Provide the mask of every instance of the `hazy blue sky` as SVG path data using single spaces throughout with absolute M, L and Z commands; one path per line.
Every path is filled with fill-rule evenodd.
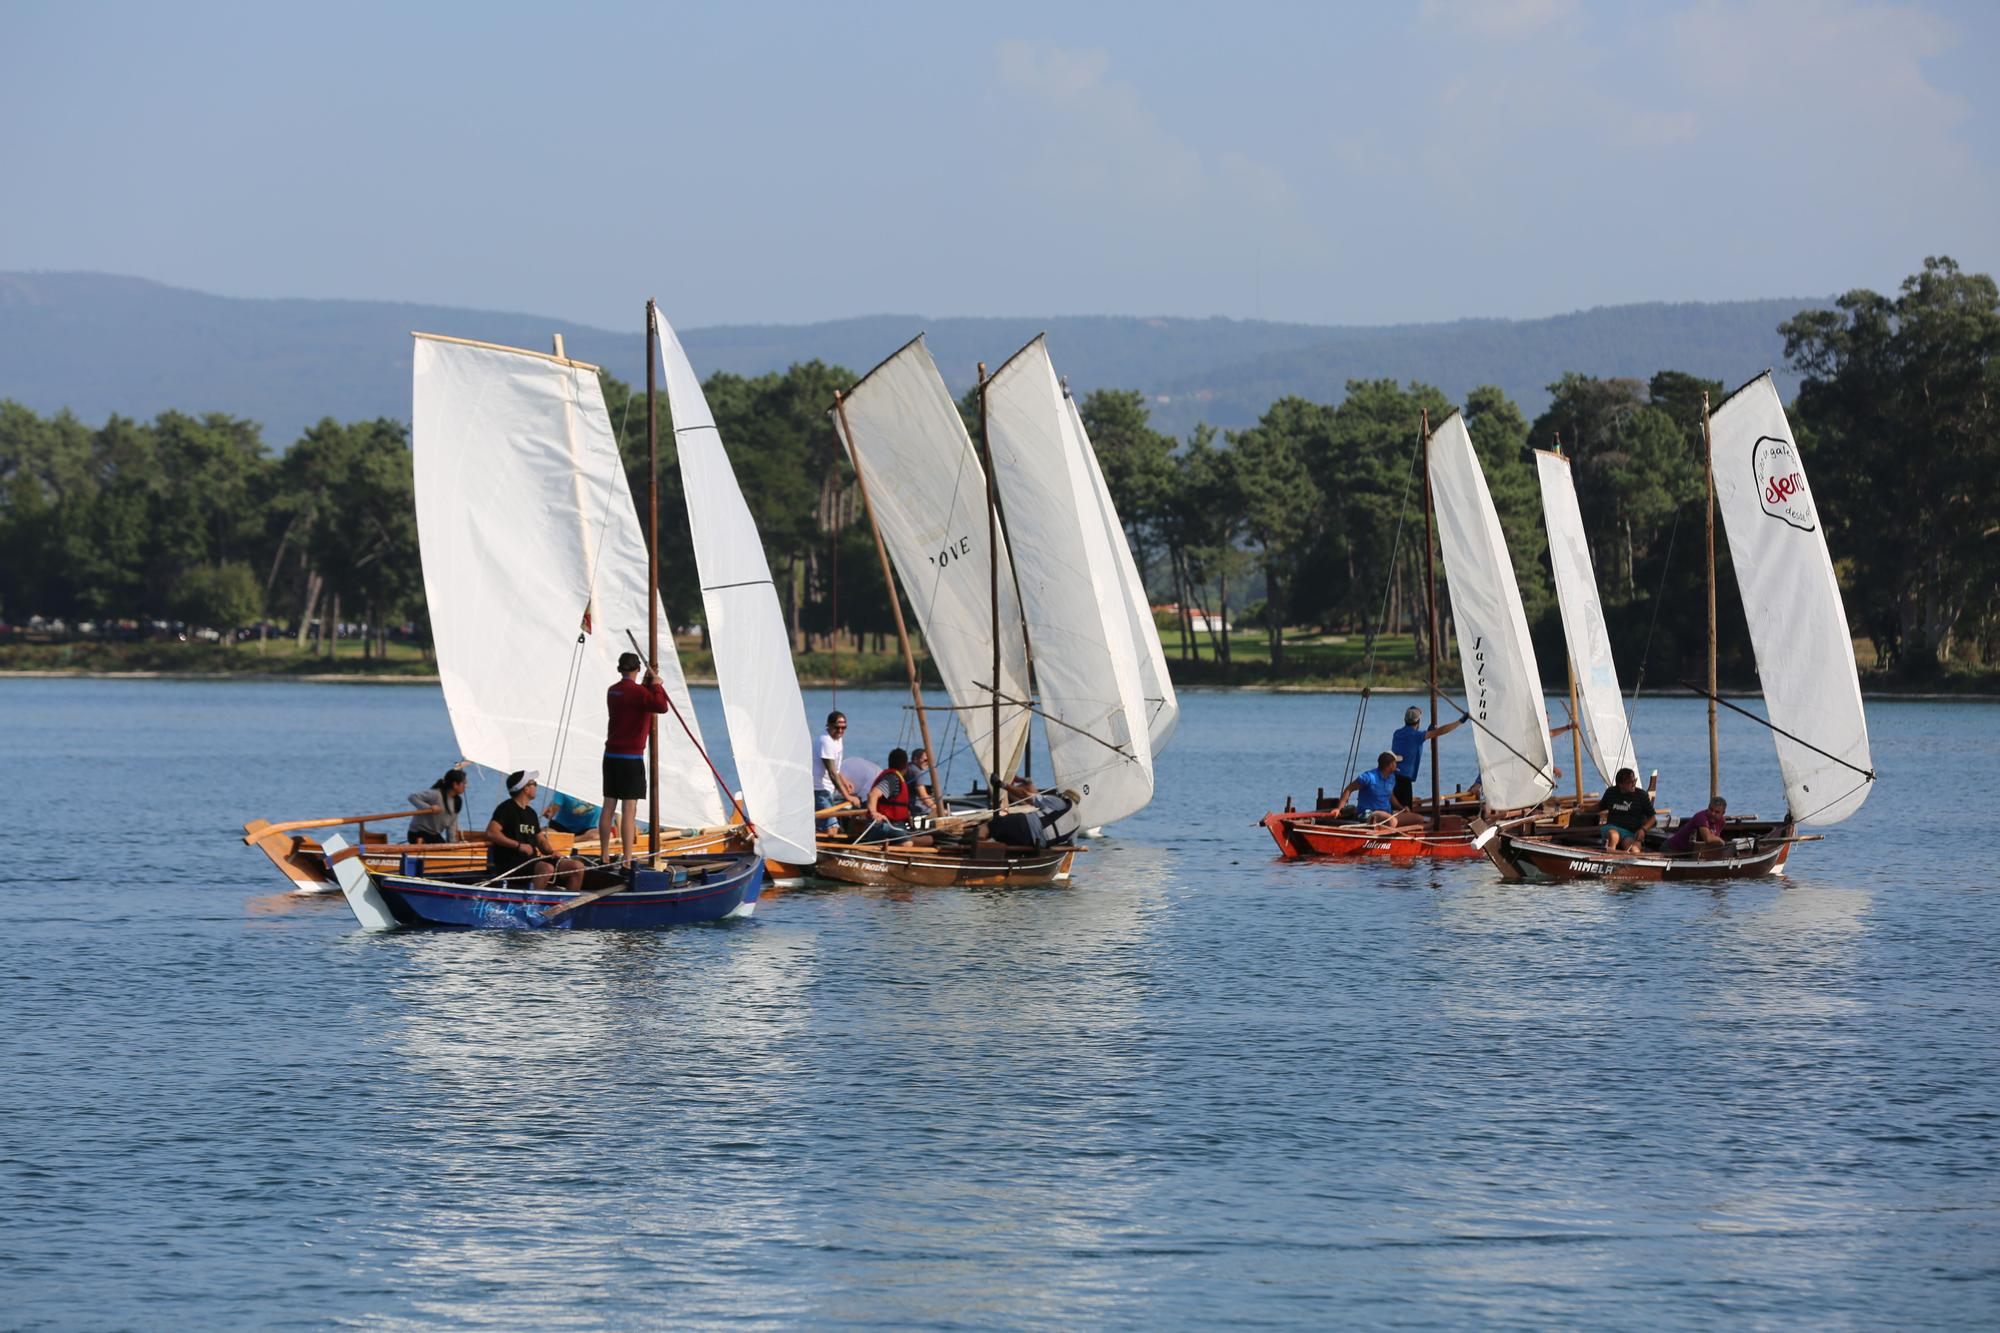
M 0 269 L 98 269 L 231 294 L 413 299 L 631 325 L 650 294 L 681 324 L 807 320 L 875 312 L 1217 314 L 1350 324 L 1537 314 L 1623 301 L 1809 295 L 1894 283 L 1934 252 L 1989 271 L 2000 259 L 2000 3 L 1716 0 L 1651 4 L 1539 0 L 1350 4 L 468 4 L 0 3 Z

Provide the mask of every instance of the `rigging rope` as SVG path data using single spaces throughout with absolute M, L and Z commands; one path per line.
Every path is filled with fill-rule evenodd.
M 1650 661 L 1650 652 L 1663 600 L 1665 583 L 1670 569 L 1681 514 L 1677 510 L 1662 568 L 1659 584 L 1656 590 L 1654 606 L 1640 665 L 1636 674 L 1627 711 L 1635 716 L 1645 674 Z

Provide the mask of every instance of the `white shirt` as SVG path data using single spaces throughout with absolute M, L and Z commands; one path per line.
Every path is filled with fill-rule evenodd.
M 819 738 L 817 754 L 819 763 L 815 776 L 817 789 L 834 795 L 839 789 L 827 770 L 827 762 L 831 760 L 834 771 L 839 771 L 844 759 L 844 739 L 823 732 Z

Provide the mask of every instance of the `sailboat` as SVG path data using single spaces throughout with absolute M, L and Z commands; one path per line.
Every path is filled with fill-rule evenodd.
M 592 804 L 602 803 L 597 688 L 615 677 L 625 629 L 656 623 L 659 602 L 648 595 L 649 556 L 594 365 L 551 354 L 425 334 L 413 335 L 413 458 L 419 541 L 441 686 L 462 759 L 498 771 L 538 768 L 545 785 Z M 340 885 L 315 834 L 348 826 L 369 871 L 397 872 L 406 856 L 419 856 L 433 872 L 475 871 L 487 863 L 482 832 L 451 844 L 410 844 L 368 829 L 370 823 L 403 823 L 416 810 L 245 825 L 244 841 L 262 850 L 298 892 L 337 892 Z M 668 851 L 721 852 L 731 840 L 723 804 L 698 750 L 700 739 L 678 658 L 670 648 L 656 657 L 661 680 L 695 744 L 669 746 L 656 782 Z M 559 850 L 609 856 L 623 848 L 598 848 L 595 834 L 549 834 Z M 588 682 L 591 705 L 577 715 L 577 686 Z
M 1708 687 L 1695 690 L 1709 700 L 1710 796 L 1718 795 L 1720 768 L 1716 705 L 1733 708 L 1772 730 L 1788 804 L 1783 819 L 1729 818 L 1720 842 L 1667 852 L 1662 833 L 1650 833 L 1637 853 L 1601 852 L 1595 827 L 1559 831 L 1496 820 L 1477 835 L 1488 857 L 1508 879 L 1712 880 L 1781 873 L 1793 846 L 1817 835 L 1799 835 L 1800 826 L 1832 825 L 1857 812 L 1875 781 L 1851 637 L 1825 537 L 1798 450 L 1773 379 L 1768 371 L 1736 391 L 1711 414 L 1703 401 L 1708 483 Z M 1719 698 L 1716 683 L 1714 516 L 1718 506 L 1725 524 L 1768 714 L 1761 718 Z
M 418 461 L 419 525 L 446 701 L 462 746 L 473 759 L 499 767 L 499 745 L 519 746 L 543 715 L 496 715 L 494 702 L 521 688 L 507 662 L 546 651 L 514 609 L 524 588 L 574 615 L 582 591 L 580 628 L 562 630 L 567 654 L 550 740 L 552 782 L 565 790 L 598 795 L 594 709 L 572 746 L 571 723 L 583 683 L 615 677 L 616 656 L 646 622 L 649 656 L 670 700 L 669 745 L 653 724 L 647 853 L 590 868 L 577 894 L 478 871 L 442 871 L 409 854 L 395 871 L 370 873 L 357 857 L 329 858 L 356 915 L 369 929 L 412 924 L 541 928 L 641 928 L 749 915 L 763 886 L 766 860 L 808 857 L 812 839 L 807 727 L 769 568 L 692 368 L 671 328 L 648 302 L 649 524 L 644 545 L 633 541 L 639 530 L 593 367 L 522 352 L 418 335 L 413 426 Z M 722 698 L 743 794 L 728 796 L 737 819 L 719 856 L 660 846 L 661 817 L 723 825 L 723 785 L 701 739 L 671 642 L 660 652 L 657 583 L 657 369 L 663 361 Z M 504 596 L 481 605 L 442 605 L 438 593 L 461 568 L 502 574 Z M 551 519 L 541 499 L 573 496 L 577 524 Z M 523 558 L 553 563 L 527 569 Z
M 890 843 L 822 833 L 815 870 L 823 878 L 862 884 L 939 885 L 1047 884 L 1067 877 L 1077 849 L 1066 844 L 1040 848 L 1012 847 L 978 835 L 977 827 L 1001 809 L 998 793 L 1017 769 L 1026 747 L 1032 713 L 1024 622 L 1005 536 L 1000 530 L 991 473 L 981 463 L 955 404 L 920 334 L 836 398 L 831 416 L 852 464 L 882 568 L 919 734 L 931 757 L 930 790 L 942 793 L 929 717 L 938 707 L 924 699 L 903 607 L 906 596 L 973 756 L 982 768 L 990 808 L 940 816 L 929 832 Z
M 1341 819 L 1336 812 L 1276 812 L 1262 820 L 1284 855 L 1370 855 L 1469 858 L 1481 854 L 1473 844 L 1473 820 L 1481 810 L 1546 810 L 1554 787 L 1554 762 L 1540 676 L 1506 540 L 1463 418 L 1455 411 L 1433 431 L 1424 422 L 1423 447 L 1426 530 L 1426 600 L 1430 649 L 1428 664 L 1431 726 L 1438 725 L 1440 695 L 1437 672 L 1438 621 L 1432 545 L 1441 553 L 1447 573 L 1469 716 L 1482 779 L 1479 793 L 1442 793 L 1437 739 L 1430 741 L 1431 795 L 1419 809 L 1423 821 L 1393 827 Z

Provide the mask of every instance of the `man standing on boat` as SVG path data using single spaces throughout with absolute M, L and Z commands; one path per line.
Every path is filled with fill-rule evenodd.
M 844 737 L 847 727 L 845 714 L 835 710 L 827 715 L 825 732 L 818 738 L 815 791 L 815 811 L 855 804 L 858 799 L 851 783 L 841 770 L 844 759 Z M 838 819 L 827 818 L 818 825 L 821 832 L 838 832 Z
M 517 770 L 506 777 L 508 796 L 495 809 L 486 827 L 488 875 L 506 880 L 509 888 L 528 887 L 519 881 L 526 880 L 538 891 L 546 888 L 554 875 L 561 874 L 565 890 L 573 893 L 579 890 L 584 869 L 583 862 L 557 855 L 542 829 L 533 803 L 537 792 L 538 772 Z
M 1458 720 L 1426 730 L 1419 726 L 1422 715 L 1420 708 L 1413 706 L 1406 710 L 1404 718 L 1405 725 L 1393 734 L 1390 748 L 1398 760 L 1395 773 L 1393 799 L 1397 810 L 1413 809 L 1415 804 L 1414 784 L 1420 772 L 1425 745 L 1431 740 L 1445 735 L 1464 724 L 1469 715 L 1462 713 Z
M 639 678 L 644 662 L 636 652 L 626 651 L 617 660 L 621 679 L 610 687 L 607 694 L 608 726 L 602 773 L 603 805 L 598 824 L 600 854 L 608 859 L 613 825 L 618 825 L 622 854 L 629 859 L 636 844 L 637 805 L 649 794 L 645 755 L 654 715 L 667 712 L 670 704 L 665 689 L 651 669 L 645 669 L 643 682 Z

